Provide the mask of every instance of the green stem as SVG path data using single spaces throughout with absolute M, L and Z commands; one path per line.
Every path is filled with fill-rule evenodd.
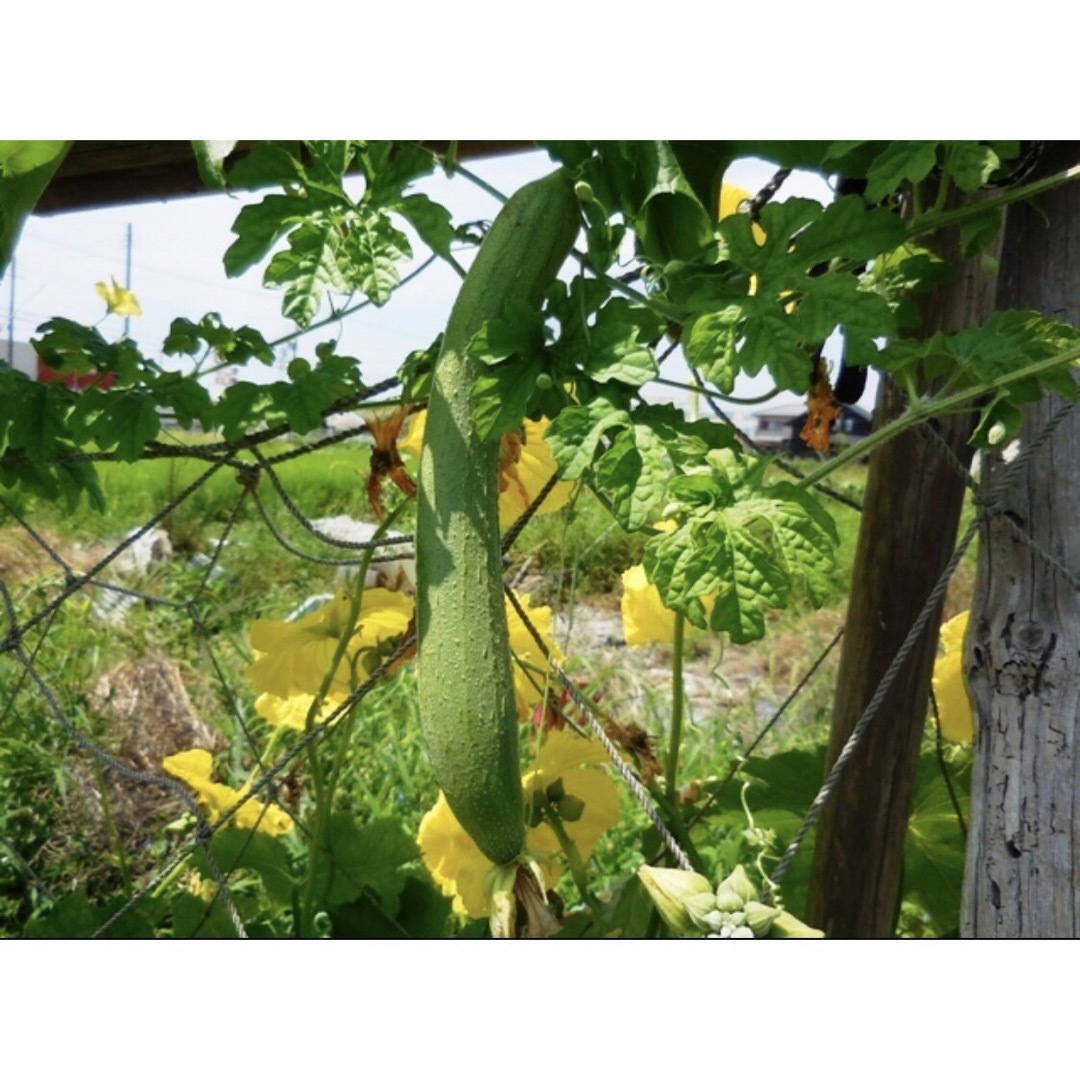
M 600 928 L 606 930 L 607 924 L 599 907 L 589 890 L 585 865 L 574 842 L 567 833 L 559 815 L 553 808 L 549 807 L 544 812 L 543 817 L 554 833 L 566 858 L 573 879 L 579 893 Z
M 459 175 L 468 180 L 502 204 L 504 204 L 508 201 L 508 197 L 479 176 L 457 162 L 454 166 L 454 175 Z
M 961 223 L 1011 203 L 1028 199 L 1080 178 L 1080 163 L 1052 176 L 1006 191 L 1001 194 L 955 210 L 939 212 L 931 211 L 914 219 L 908 229 L 909 236 L 914 237 Z
M 111 810 L 111 801 L 106 784 L 103 770 L 99 762 L 94 758 L 94 765 L 98 786 L 101 796 L 102 807 L 106 831 L 112 844 L 117 862 L 126 891 L 130 893 L 132 888 L 132 882 L 129 862 Z
M 665 770 L 665 786 L 670 800 L 677 810 L 677 776 L 684 712 L 685 691 L 684 684 L 684 663 L 685 617 L 682 612 L 675 612 L 672 666 L 672 712 L 671 731 Z
M 693 394 L 698 394 L 732 404 L 741 405 L 753 405 L 760 404 L 777 396 L 781 392 L 781 388 L 774 388 L 761 395 L 753 397 L 741 397 L 725 394 L 700 386 L 655 376 L 650 382 L 685 390 Z
M 318 871 L 324 849 L 327 825 L 334 795 L 344 759 L 344 749 L 352 729 L 353 710 L 340 725 L 337 735 L 339 740 L 333 768 L 328 782 L 319 760 L 317 740 L 313 740 L 307 747 L 307 759 L 312 778 L 315 802 L 308 856 L 308 865 L 301 904 L 301 924 L 298 936 L 311 937 L 317 903 L 316 890 Z M 305 723 L 305 734 L 310 733 L 350 643 L 358 623 L 367 572 L 375 550 L 374 545 L 364 550 L 355 581 L 348 618 L 326 674 L 308 712 Z M 407 504 L 404 500 L 379 525 L 371 538 L 378 542 Z

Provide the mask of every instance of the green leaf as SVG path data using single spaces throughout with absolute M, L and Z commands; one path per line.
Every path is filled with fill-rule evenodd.
M 300 195 L 269 194 L 261 202 L 242 207 L 232 227 L 237 238 L 225 252 L 223 260 L 227 276 L 236 277 L 262 260 L 284 234 L 304 219 L 312 210 L 311 201 Z
M 215 426 L 221 426 L 224 437 L 230 440 L 235 439 L 255 428 L 260 424 L 270 403 L 269 388 L 264 386 L 248 382 L 238 382 L 225 390 L 215 407 Z
M 746 301 L 747 317 L 743 326 L 745 341 L 738 353 L 741 366 L 749 375 L 756 375 L 766 366 L 770 372 L 777 387 L 801 394 L 807 392 L 812 368 L 812 360 L 802 340 L 797 319 L 782 310 L 767 305 L 756 296 Z
M 442 205 L 434 202 L 426 195 L 417 193 L 406 196 L 390 206 L 408 220 L 423 241 L 435 252 L 445 259 L 451 255 L 451 245 L 455 238 L 455 232 L 450 212 Z
M 409 875 L 405 879 L 399 900 L 397 914 L 392 916 L 379 905 L 370 893 L 364 892 L 355 901 L 329 909 L 334 938 L 345 939 L 425 939 L 446 937 L 451 911 L 451 899 L 443 895 L 439 889 L 430 883 Z
M 495 441 L 504 435 L 519 430 L 528 411 L 529 402 L 537 388 L 536 381 L 542 370 L 540 358 L 518 359 L 487 368 L 478 376 L 471 391 L 477 432 L 485 441 Z
M 327 853 L 317 872 L 317 893 L 331 908 L 356 900 L 365 888 L 370 888 L 379 896 L 384 909 L 392 916 L 397 914 L 399 901 L 406 879 L 401 867 L 420 855 L 415 842 L 397 819 L 381 819 L 360 827 L 350 813 L 341 812 L 331 815 L 327 825 Z
M 611 403 L 606 397 L 599 396 L 587 405 L 565 407 L 549 426 L 545 436 L 563 479 L 578 479 L 592 463 L 599 441 L 609 429 L 630 424 L 629 414 Z
M 160 421 L 153 396 L 144 390 L 132 388 L 125 390 L 114 389 L 101 394 L 105 407 L 88 429 L 103 449 L 114 448 L 118 460 L 132 462 L 138 460 L 144 445 L 160 432 Z
M 804 343 L 822 344 L 838 326 L 843 326 L 846 332 L 869 339 L 894 336 L 897 332 L 896 319 L 887 301 L 875 292 L 861 289 L 856 279 L 851 274 L 831 273 L 814 280 L 798 310 Z
M 350 284 L 358 288 L 375 304 L 380 306 L 388 301 L 400 279 L 396 263 L 411 258 L 412 252 L 407 237 L 393 225 L 388 215 L 382 212 L 366 209 L 352 216 L 340 259 L 341 269 Z
M 966 192 L 973 192 L 981 188 L 992 175 L 1000 168 L 1001 160 L 991 145 L 976 141 L 957 141 L 948 144 L 948 169 L 959 188 Z
M 236 827 L 218 830 L 211 842 L 211 851 L 223 875 L 228 879 L 234 877 L 237 871 L 248 870 L 257 873 L 272 903 L 282 908 L 290 904 L 295 883 L 289 864 L 289 858 L 285 845 L 280 838 L 272 837 L 264 833 Z M 210 873 L 208 865 L 200 871 L 207 877 Z M 196 863 L 204 859 L 201 852 L 195 856 Z
M 302 224 L 290 234 L 288 249 L 275 255 L 265 271 L 264 282 L 268 287 L 285 289 L 282 312 L 302 329 L 309 325 L 318 311 L 325 292 L 347 293 L 350 286 L 340 268 L 338 254 L 343 242 L 337 223 L 324 217 Z
M 938 143 L 933 141 L 897 141 L 892 143 L 874 159 L 867 173 L 868 184 L 864 196 L 869 203 L 878 202 L 906 182 L 917 183 L 927 177 L 936 165 Z
M 959 925 L 965 858 L 965 844 L 962 831 L 936 751 L 928 748 L 920 756 L 912 813 L 909 821 L 905 849 L 903 882 L 905 897 L 915 901 L 931 916 L 940 935 L 956 932 Z M 944 764 L 965 817 L 969 812 L 971 761 L 966 752 Z
M 230 169 L 228 175 L 229 186 L 238 189 L 256 190 L 276 185 L 293 186 L 304 180 L 304 171 L 299 159 L 300 145 L 297 141 L 265 141 L 256 143 L 246 155 L 240 158 Z
M 238 938 L 237 931 L 223 902 L 216 897 L 209 902 L 189 892 L 179 891 L 171 898 L 172 938 L 179 940 L 225 940 Z
M 0 140 L 0 279 L 4 274 L 13 254 L 24 223 L 65 158 L 72 143 L 58 140 L 20 141 L 16 140 Z
M 192 140 L 192 144 L 200 177 L 207 186 L 213 189 L 224 190 L 226 183 L 224 162 L 236 147 L 236 141 L 214 141 Z
M 88 939 L 126 902 L 121 896 L 100 907 L 90 902 L 83 888 L 58 900 L 47 912 L 31 915 L 23 928 L 23 936 L 27 938 L 71 939 Z M 111 940 L 155 937 L 153 927 L 160 915 L 160 905 L 150 899 L 142 901 L 142 910 L 130 910 L 114 922 L 103 936 Z
M 181 427 L 189 431 L 197 421 L 205 429 L 212 427 L 213 402 L 209 392 L 195 377 L 177 372 L 165 372 L 150 384 L 150 389 L 156 403 L 161 407 L 172 411 Z
M 617 435 L 610 448 L 600 459 L 596 472 L 597 484 L 611 495 L 613 515 L 626 530 L 635 531 L 659 517 L 664 505 L 664 493 L 672 472 L 665 445 L 648 426 L 636 424 Z
M 986 250 L 995 239 L 1005 218 L 1001 208 L 989 210 L 963 221 L 960 226 L 960 246 L 963 259 L 972 258 Z
M 595 382 L 602 383 L 617 381 L 629 386 L 640 387 L 659 374 L 657 363 L 648 341 L 659 336 L 663 328 L 662 323 L 647 309 L 633 307 L 622 298 L 615 298 L 601 308 L 582 351 L 582 368 Z
M 59 452 L 67 430 L 66 419 L 73 401 L 73 396 L 70 391 L 56 384 L 41 384 L 28 381 L 19 387 L 18 408 L 12 415 L 8 436 L 9 447 L 25 450 L 32 460 L 40 462 Z
M 794 583 L 802 583 L 810 600 L 819 605 L 827 593 L 837 539 L 836 528 L 814 498 L 786 483 L 767 485 L 761 479 L 768 460 L 755 462 L 724 448 L 708 452 L 709 472 L 700 469 L 684 479 L 669 484 L 667 494 L 681 523 L 675 531 L 648 540 L 643 561 L 650 580 L 656 583 L 665 606 L 684 613 L 694 625 L 728 632 L 734 642 L 743 643 L 763 637 L 765 612 L 788 604 Z M 706 618 L 705 598 L 711 599 L 712 611 Z
M 732 393 L 739 368 L 737 353 L 743 309 L 740 304 L 729 304 L 721 310 L 694 318 L 685 326 L 681 341 L 685 356 L 689 363 L 724 394 Z

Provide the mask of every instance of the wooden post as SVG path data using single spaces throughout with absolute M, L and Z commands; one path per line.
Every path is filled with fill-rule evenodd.
M 1080 767 L 1080 594 L 1068 577 L 1080 572 L 1080 410 L 1074 409 L 1045 444 L 1017 468 L 989 518 L 980 549 L 978 574 L 966 645 L 967 670 L 976 713 L 976 744 L 961 933 L 973 937 L 1074 937 L 1080 935 L 1080 810 L 1077 784 Z M 1080 326 L 1080 185 L 1072 183 L 1009 209 L 998 298 L 1000 307 L 1039 311 Z M 1051 396 L 1024 409 L 1021 448 L 1037 436 L 1064 403 Z M 1048 175 L 1080 161 L 1080 142 L 1048 144 L 1038 174 Z M 1000 459 L 988 461 L 985 477 L 991 483 L 1005 466 Z
M 912 429 L 875 451 L 871 457 L 834 702 L 827 765 L 835 761 L 953 552 L 964 493 L 963 478 L 949 467 L 942 452 L 922 431 Z M 863 737 L 819 823 L 812 870 L 807 921 L 834 937 L 887 937 L 893 934 L 899 907 L 904 847 L 940 622 L 940 609 L 903 667 L 891 693 Z M 961 260 L 957 236 L 952 232 L 934 236 L 933 247 L 956 267 L 955 279 L 931 295 L 922 307 L 921 336 L 983 323 L 993 309 L 994 281 L 982 269 L 980 260 Z M 962 463 L 972 460 L 968 440 L 974 424 L 968 415 L 940 420 L 939 432 Z M 875 427 L 895 417 L 904 406 L 900 394 L 888 379 L 882 381 L 875 416 Z

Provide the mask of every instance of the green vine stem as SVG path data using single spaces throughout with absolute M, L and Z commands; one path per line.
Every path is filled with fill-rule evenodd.
M 312 821 L 307 872 L 300 907 L 300 920 L 297 931 L 299 937 L 310 937 L 312 933 L 317 904 L 316 889 L 319 865 L 325 849 L 326 831 L 334 794 L 340 775 L 348 740 L 351 735 L 355 710 L 350 710 L 349 714 L 339 722 L 336 733 L 338 743 L 333 770 L 328 783 L 319 758 L 317 740 L 308 745 L 306 754 L 314 790 L 315 806 Z M 364 550 L 357 572 L 345 629 L 338 642 L 327 672 L 308 712 L 305 722 L 305 734 L 310 733 L 357 626 L 367 573 L 375 550 L 374 544 Z M 404 500 L 381 521 L 372 536 L 373 543 L 380 540 L 407 504 Z M 355 689 L 355 671 L 352 684 Z
M 547 807 L 543 813 L 543 819 L 552 829 L 566 858 L 573 879 L 579 893 L 600 928 L 606 931 L 608 927 L 605 919 L 588 886 L 586 868 L 575 843 L 568 834 L 557 812 L 551 807 Z

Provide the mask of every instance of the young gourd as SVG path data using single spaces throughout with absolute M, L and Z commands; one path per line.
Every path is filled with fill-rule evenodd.
M 504 206 L 482 244 L 454 305 L 434 372 L 421 459 L 417 519 L 417 607 L 419 650 L 419 702 L 425 746 L 437 779 L 455 816 L 486 856 L 499 866 L 511 863 L 522 853 L 525 837 L 516 710 L 505 613 L 497 502 L 499 439 L 486 441 L 478 435 L 471 395 L 482 362 L 468 354 L 467 345 L 485 322 L 525 303 L 536 309 L 569 253 L 579 230 L 579 209 L 571 178 L 561 169 L 520 189 Z

